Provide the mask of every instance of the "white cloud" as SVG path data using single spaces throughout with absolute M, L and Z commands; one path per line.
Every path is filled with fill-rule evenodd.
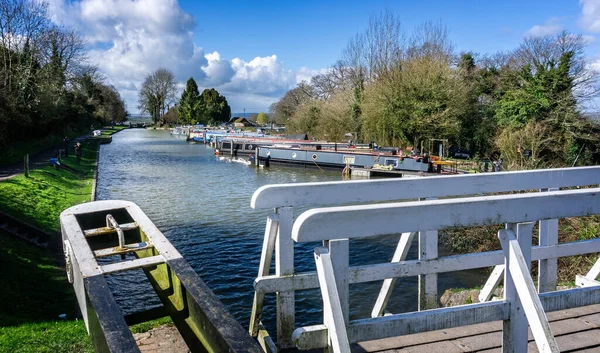
M 579 22 L 580 26 L 584 29 L 588 31 L 597 33 L 600 32 L 600 0 L 580 0 L 580 4 L 583 5 L 582 12 Z
M 296 72 L 285 68 L 275 55 L 256 57 L 248 62 L 240 58 L 222 59 L 217 50 L 206 54 L 203 49 L 195 44 L 193 31 L 196 25 L 193 17 L 182 9 L 177 0 L 85 0 L 78 1 L 64 0 L 49 0 L 49 8 L 53 21 L 61 25 L 72 26 L 81 30 L 91 47 L 89 54 L 90 60 L 99 67 L 124 98 L 131 112 L 137 112 L 137 90 L 146 75 L 160 67 L 165 67 L 173 71 L 177 79 L 184 83 L 190 77 L 194 77 L 200 89 L 213 87 L 226 96 L 235 111 L 253 102 L 265 108 L 302 80 L 307 80 L 319 71 L 302 68 Z
M 559 18 L 554 17 L 547 20 L 544 24 L 540 25 L 536 25 L 531 28 L 523 34 L 526 37 L 539 37 L 547 35 L 551 35 L 559 33 L 562 29 Z

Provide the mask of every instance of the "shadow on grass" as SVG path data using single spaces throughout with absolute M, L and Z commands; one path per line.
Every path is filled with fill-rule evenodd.
M 75 319 L 77 308 L 76 300 L 72 286 L 68 283 L 64 269 L 57 266 L 57 257 L 48 249 L 38 248 L 13 238 L 5 233 L 0 233 L 0 248 L 2 252 L 0 263 L 2 283 L 6 284 L 0 294 L 0 300 L 3 304 L 0 308 L 0 326 L 16 325 L 28 322 L 34 322 L 58 319 L 60 314 L 67 314 L 68 318 Z

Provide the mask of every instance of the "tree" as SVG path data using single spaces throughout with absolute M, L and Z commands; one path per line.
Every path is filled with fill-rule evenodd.
M 268 115 L 266 113 L 262 112 L 258 114 L 256 118 L 256 122 L 260 125 L 265 125 L 268 123 L 269 119 Z
M 200 110 L 202 109 L 201 102 L 201 98 L 199 92 L 198 87 L 193 77 L 190 77 L 186 83 L 186 87 L 182 93 L 179 103 L 178 113 L 178 117 L 181 122 L 185 124 L 193 124 L 199 121 L 201 114 Z
M 179 108 L 178 106 L 174 106 L 169 109 L 167 113 L 163 116 L 163 118 L 166 124 L 174 124 L 180 122 L 179 113 Z
M 177 82 L 173 73 L 169 70 L 165 68 L 160 68 L 148 75 L 147 75 L 141 87 L 139 94 L 139 108 L 143 111 L 148 112 L 152 117 L 155 123 L 159 123 L 159 120 L 176 101 L 175 95 Z
M 271 114 L 275 123 L 285 125 L 294 115 L 297 109 L 302 105 L 314 99 L 315 93 L 311 85 L 304 82 L 302 82 L 294 88 L 290 90 L 276 103 L 270 107 Z
M 202 92 L 200 105 L 201 109 L 200 122 L 207 124 L 210 122 L 228 122 L 231 117 L 231 110 L 226 98 L 213 88 L 209 89 L 206 89 Z

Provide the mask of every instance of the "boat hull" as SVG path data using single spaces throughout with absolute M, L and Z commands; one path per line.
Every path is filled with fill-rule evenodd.
M 424 162 L 420 159 L 390 155 L 369 154 L 344 151 L 304 150 L 300 149 L 269 147 L 259 147 L 258 154 L 259 162 L 296 164 L 301 165 L 312 165 L 320 167 L 337 168 L 341 169 L 347 166 L 372 168 L 377 165 L 382 166 L 391 170 L 400 170 L 416 172 L 427 172 L 431 170 L 430 163 Z

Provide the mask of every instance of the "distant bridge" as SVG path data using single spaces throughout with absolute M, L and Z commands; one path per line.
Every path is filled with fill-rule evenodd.
M 153 123 L 154 122 L 151 116 L 146 114 L 132 114 L 128 116 L 128 122 L 133 125 L 134 124 L 144 124 L 144 123 L 148 125 Z

